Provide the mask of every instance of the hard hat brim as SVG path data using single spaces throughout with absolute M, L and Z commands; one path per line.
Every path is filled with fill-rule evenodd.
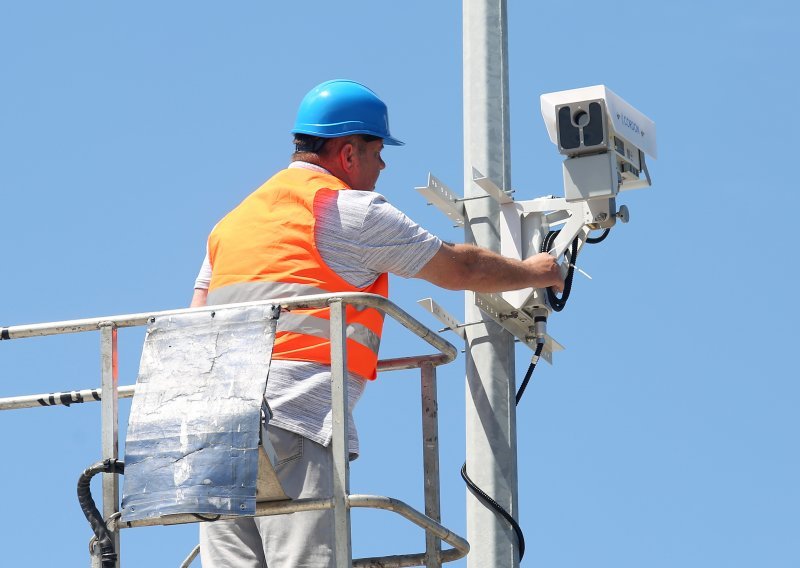
M 292 134 L 305 134 L 321 138 L 336 138 L 359 134 L 372 136 L 376 136 L 382 139 L 385 145 L 400 146 L 405 146 L 404 142 L 390 136 L 381 136 L 373 130 L 366 130 L 358 129 L 340 132 L 330 133 L 323 133 L 316 129 L 296 128 L 291 131 Z

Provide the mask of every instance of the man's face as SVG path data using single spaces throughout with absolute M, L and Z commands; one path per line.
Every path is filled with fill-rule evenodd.
M 359 190 L 374 190 L 381 170 L 385 168 L 386 165 L 381 156 L 381 152 L 384 146 L 382 140 L 375 140 L 367 142 L 359 139 L 354 142 L 355 150 L 355 154 L 354 167 L 351 173 L 351 188 Z

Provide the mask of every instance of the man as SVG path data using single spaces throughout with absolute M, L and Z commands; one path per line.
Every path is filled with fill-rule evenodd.
M 390 135 L 386 105 L 368 88 L 352 81 L 334 80 L 317 85 L 302 100 L 293 131 L 296 149 L 292 163 L 249 196 L 214 227 L 208 241 L 208 254 L 196 283 L 192 306 L 218 304 L 321 293 L 357 291 L 388 295 L 388 273 L 424 279 L 446 289 L 488 292 L 551 286 L 559 290 L 564 283 L 554 257 L 543 253 L 520 262 L 475 246 L 445 243 L 407 218 L 373 190 L 385 164 L 380 153 L 385 145 L 404 145 Z M 294 499 L 331 496 L 331 407 L 329 347 L 327 309 L 281 314 L 266 395 L 273 413 L 268 433 L 279 458 L 276 470 L 288 495 Z M 201 524 L 201 557 L 204 568 L 228 566 L 260 568 L 333 567 L 333 524 L 331 510 Z M 383 316 L 372 309 L 347 309 L 348 351 L 349 448 L 352 458 L 358 456 L 358 442 L 351 411 L 368 381 L 375 378 Z

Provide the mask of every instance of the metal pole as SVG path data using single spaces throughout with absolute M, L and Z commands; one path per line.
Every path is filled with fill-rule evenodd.
M 100 323 L 101 341 L 101 387 L 106 396 L 101 397 L 101 425 L 102 455 L 103 459 L 118 459 L 118 390 L 117 327 L 111 322 Z M 102 479 L 102 501 L 103 517 L 107 519 L 119 510 L 119 488 L 118 477 L 114 474 L 104 473 Z M 116 530 L 112 535 L 117 556 L 116 566 L 119 568 L 120 542 L 120 533 Z
M 423 440 L 424 485 L 425 505 L 425 514 L 436 522 L 441 522 L 440 505 L 440 486 L 438 432 L 438 410 L 436 368 L 430 363 L 424 363 L 421 367 L 421 385 Z M 440 568 L 442 564 L 440 539 L 430 532 L 426 532 L 426 568 Z
M 346 354 L 345 305 L 341 299 L 335 299 L 330 302 L 331 367 L 332 379 L 332 446 L 333 468 L 333 495 L 335 534 L 335 556 L 336 568 L 351 568 L 352 563 L 350 513 L 348 502 L 349 489 L 349 463 L 347 410 L 348 406 Z
M 200 550 L 200 546 L 201 545 L 197 544 L 185 559 L 182 563 L 179 568 L 188 568 L 199 554 Z
M 465 225 L 465 242 L 499 251 L 498 206 L 493 199 L 468 199 L 487 195 L 472 182 L 472 167 L 476 168 L 505 191 L 510 191 L 510 177 L 506 0 L 463 0 L 463 53 L 465 210 L 468 221 Z M 517 514 L 517 464 L 514 392 L 514 345 L 512 336 L 493 322 L 466 327 L 467 385 L 466 403 L 467 471 L 476 484 L 513 515 Z M 468 559 L 468 568 L 511 568 L 519 565 L 516 537 L 507 523 L 467 493 L 467 531 L 471 549 Z M 488 320 L 474 304 L 473 294 L 467 292 L 465 304 L 465 322 Z

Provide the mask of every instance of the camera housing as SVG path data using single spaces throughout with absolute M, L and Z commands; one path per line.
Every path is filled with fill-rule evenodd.
M 540 99 L 542 114 L 551 140 L 566 158 L 563 164 L 565 197 L 569 202 L 599 198 L 613 198 L 620 191 L 651 186 L 644 155 L 657 158 L 656 135 L 655 123 L 605 86 L 595 86 L 543 94 Z

